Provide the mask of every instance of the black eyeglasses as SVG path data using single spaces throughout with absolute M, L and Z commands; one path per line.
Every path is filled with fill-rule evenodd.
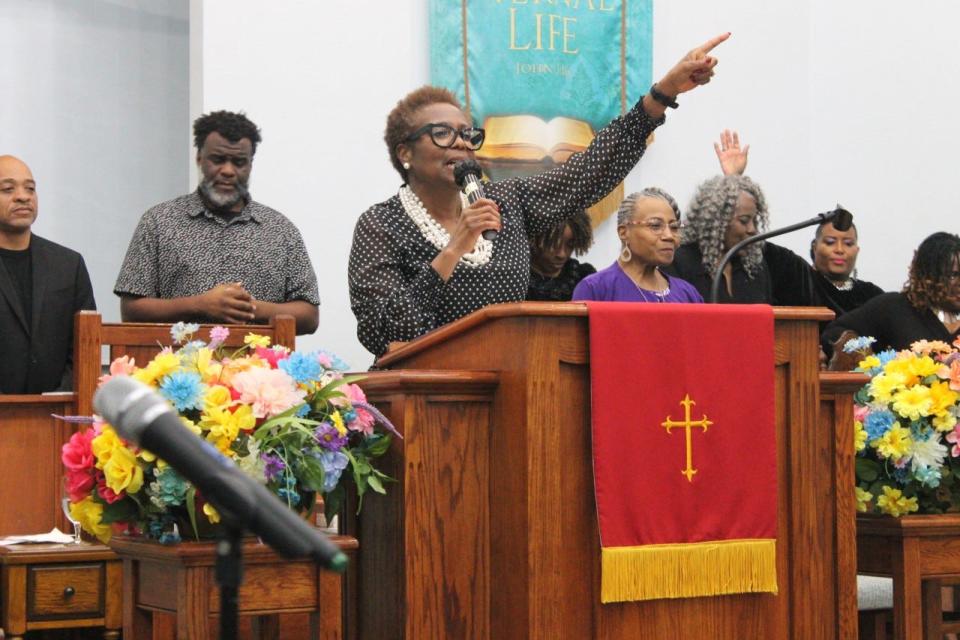
M 485 137 L 485 129 L 473 127 L 457 129 L 445 124 L 435 123 L 428 123 L 407 136 L 406 141 L 412 142 L 424 134 L 429 132 L 432 142 L 440 148 L 451 148 L 459 137 L 468 149 L 476 151 L 482 147 Z

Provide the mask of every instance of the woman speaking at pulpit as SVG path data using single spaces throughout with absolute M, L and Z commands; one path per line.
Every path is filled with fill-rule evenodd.
M 445 89 L 424 86 L 402 98 L 388 116 L 385 137 L 391 163 L 404 181 L 397 194 L 365 211 L 356 224 L 348 267 L 351 307 L 358 321 L 358 338 L 376 357 L 384 353 L 391 342 L 410 340 L 490 304 L 523 300 L 528 288 L 530 261 L 529 237 L 572 216 L 601 199 L 622 181 L 643 155 L 649 134 L 663 122 L 666 106 L 676 106 L 676 97 L 710 81 L 717 61 L 709 52 L 730 36 L 723 33 L 690 52 L 661 78 L 635 107 L 600 130 L 587 149 L 549 171 L 536 176 L 504 180 L 484 186 L 485 197 L 469 204 L 454 180 L 454 165 L 471 159 L 484 142 L 484 130 L 474 127 L 454 95 Z M 495 239 L 484 238 L 483 231 L 497 231 Z

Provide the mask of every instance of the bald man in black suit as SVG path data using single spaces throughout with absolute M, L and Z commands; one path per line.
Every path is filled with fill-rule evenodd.
M 76 311 L 96 308 L 91 284 L 82 256 L 74 251 L 33 234 L 31 227 L 37 216 L 37 198 L 36 183 L 28 166 L 14 156 L 0 156 L 0 394 L 29 394 L 72 389 L 73 316 Z

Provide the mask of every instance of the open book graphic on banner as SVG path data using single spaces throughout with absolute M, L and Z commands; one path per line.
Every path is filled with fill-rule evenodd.
M 652 74 L 652 0 L 577 0 L 568 2 L 520 4 L 487 0 L 430 0 L 431 83 L 454 90 L 477 125 L 487 129 L 487 140 L 477 157 L 487 176 L 495 180 L 540 173 L 586 148 L 596 131 L 630 109 L 650 86 Z M 590 211 L 596 225 L 618 207 L 623 194 L 622 184 Z

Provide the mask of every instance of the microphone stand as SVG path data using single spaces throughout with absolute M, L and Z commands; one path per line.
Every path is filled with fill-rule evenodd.
M 784 227 L 749 237 L 737 243 L 723 256 L 713 277 L 709 302 L 714 305 L 718 302 L 720 283 L 724 268 L 734 256 L 743 248 L 757 242 L 784 234 L 803 228 L 827 222 L 835 222 L 838 230 L 848 230 L 852 223 L 852 215 L 838 204 L 834 210 L 819 214 L 813 218 Z
M 216 547 L 215 575 L 216 581 L 220 588 L 220 640 L 236 640 L 238 636 L 238 596 L 239 588 L 242 582 L 242 537 L 243 529 L 236 526 L 224 518 L 224 529 L 218 539 Z

